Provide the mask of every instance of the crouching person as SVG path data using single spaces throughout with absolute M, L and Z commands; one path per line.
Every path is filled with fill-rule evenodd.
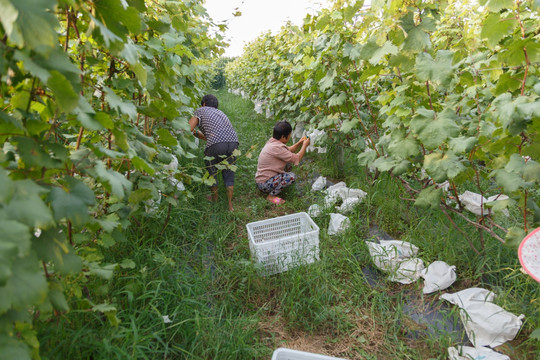
M 282 204 L 286 201 L 277 196 L 284 188 L 292 184 L 296 179 L 296 175 L 292 172 L 286 172 L 286 167 L 289 162 L 297 166 L 302 159 L 310 142 L 309 138 L 303 138 L 290 147 L 286 145 L 290 140 L 292 132 L 292 127 L 287 121 L 280 121 L 274 126 L 273 135 L 266 143 L 259 156 L 255 179 L 257 186 L 263 193 L 267 193 L 267 200 L 275 204 Z M 300 147 L 300 151 L 296 152 Z

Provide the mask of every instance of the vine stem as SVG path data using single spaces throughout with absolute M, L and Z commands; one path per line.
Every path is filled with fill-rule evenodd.
M 434 111 L 430 89 L 430 87 L 429 80 L 426 80 L 426 87 L 429 100 L 430 108 L 433 112 Z M 435 116 L 436 118 L 436 113 Z
M 524 71 L 524 75 L 521 86 L 521 96 L 523 96 L 525 91 L 525 85 L 528 74 L 529 67 L 530 65 L 530 61 L 528 55 L 527 50 L 524 46 L 523 50 L 525 58 L 526 63 Z M 518 22 L 520 27 L 522 39 L 526 39 L 526 34 L 525 30 L 520 14 L 520 9 L 521 1 L 517 0 L 519 1 L 516 1 L 517 8 L 516 19 Z
M 66 23 L 67 21 L 66 28 L 66 37 L 64 47 L 64 51 L 67 52 L 69 43 L 69 39 L 71 22 L 71 18 L 70 13 L 69 6 L 66 6 Z
M 168 210 L 166 218 L 164 224 L 160 233 L 160 237 L 164 232 L 165 230 L 168 225 L 170 219 L 172 204 L 169 203 L 168 206 Z

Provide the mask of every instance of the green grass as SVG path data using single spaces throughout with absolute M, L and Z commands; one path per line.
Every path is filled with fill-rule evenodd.
M 284 192 L 286 204 L 278 206 L 271 204 L 258 193 L 254 181 L 258 153 L 270 135 L 275 121 L 254 113 L 251 102 L 221 91 L 217 93 L 221 108 L 232 120 L 240 136 L 240 151 L 235 187 L 234 213 L 227 212 L 224 188 L 220 185 L 220 201 L 214 205 L 206 201 L 207 188 L 193 188 L 194 199 L 184 199 L 179 207 L 172 210 L 170 223 L 161 234 L 167 209 L 161 209 L 151 216 L 141 217 L 129 229 L 125 241 L 106 250 L 108 263 L 121 263 L 125 258 L 134 260 L 135 268 L 121 268 L 111 283 L 95 280 L 90 288 L 100 288 L 97 293 L 86 293 L 87 300 L 72 304 L 73 311 L 38 325 L 42 359 L 270 359 L 275 348 L 282 346 L 352 359 L 447 359 L 446 347 L 456 345 L 445 335 L 413 339 L 407 336 L 409 330 L 419 328 L 402 310 L 408 294 L 421 294 L 421 282 L 405 286 L 389 282 L 382 277 L 375 288 L 368 284 L 362 269 L 373 267 L 365 242 L 370 226 L 375 224 L 395 238 L 409 241 L 418 246 L 426 265 L 435 260 L 442 260 L 457 266 L 458 280 L 448 291 L 453 292 L 467 287 L 478 286 L 494 290 L 499 296 L 498 303 L 511 312 L 526 315 L 526 321 L 516 340 L 504 345 L 502 350 L 514 359 L 532 359 L 538 354 L 538 341 L 527 337 L 540 324 L 538 301 L 540 290 L 539 285 L 520 272 L 515 250 L 508 249 L 495 240 L 487 238 L 485 256 L 475 255 L 461 235 L 449 225 L 443 214 L 422 211 L 399 198 L 404 196 L 400 187 L 389 177 L 382 175 L 372 184 L 364 169 L 355 163 L 353 154 L 346 154 L 346 172 L 343 179 L 349 186 L 361 188 L 368 192 L 367 198 L 349 215 L 352 227 L 344 233 L 333 237 L 327 236 L 329 213 L 314 219 L 320 227 L 320 261 L 273 276 L 262 277 L 251 260 L 245 225 L 250 222 L 306 210 L 311 203 L 322 201 L 320 195 L 310 192 L 308 180 L 315 173 L 332 178 L 336 175 L 335 163 L 323 154 L 308 154 L 300 167 L 294 169 L 299 176 L 298 184 Z M 88 302 L 115 304 L 119 325 L 113 327 L 105 314 L 89 311 Z M 202 144 L 197 158 L 188 166 L 202 166 Z M 422 297 L 427 302 L 434 301 L 438 294 Z M 474 241 L 478 241 L 477 234 L 468 229 Z M 163 321 L 164 315 L 170 316 L 171 324 Z M 456 310 L 447 315 L 455 319 Z

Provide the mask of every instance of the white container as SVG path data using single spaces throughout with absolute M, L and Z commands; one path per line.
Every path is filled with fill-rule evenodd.
M 294 350 L 283 348 L 278 348 L 273 352 L 272 360 L 345 360 L 345 359 L 333 357 L 312 353 Z
M 313 221 L 308 214 L 304 212 L 297 213 L 250 223 L 246 225 L 251 253 L 253 259 L 264 266 L 266 276 L 282 272 L 299 265 L 311 263 L 319 259 L 319 228 Z

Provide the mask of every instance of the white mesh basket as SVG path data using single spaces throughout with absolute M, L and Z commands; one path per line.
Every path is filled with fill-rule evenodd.
M 306 212 L 297 213 L 246 224 L 249 240 L 249 245 L 253 259 L 263 265 L 265 270 L 265 275 L 269 275 L 285 271 L 293 267 L 303 264 L 312 263 L 319 259 L 319 228 L 312 220 Z

